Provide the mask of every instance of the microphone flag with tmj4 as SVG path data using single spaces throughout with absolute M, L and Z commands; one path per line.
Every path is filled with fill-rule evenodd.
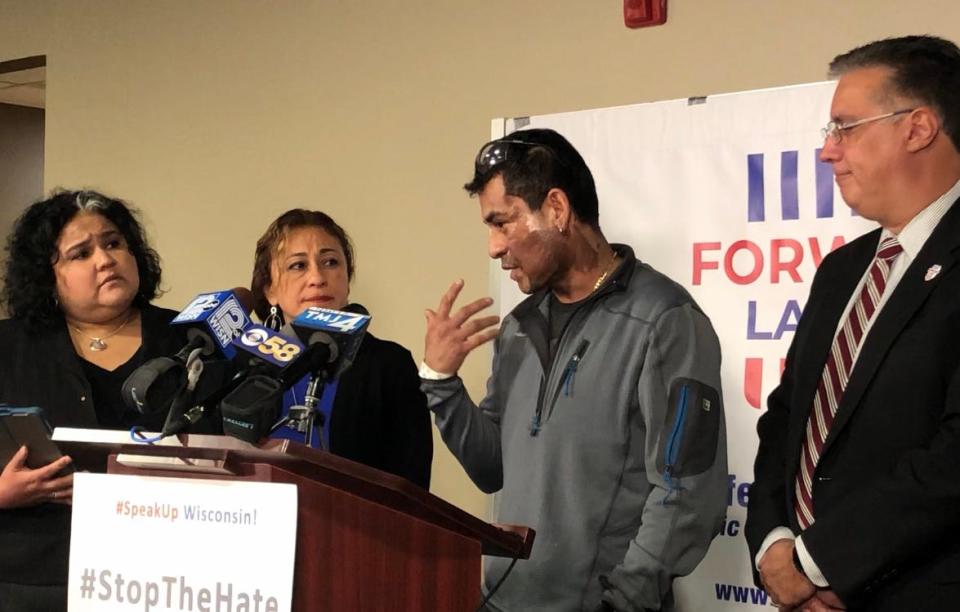
M 312 307 L 304 311 L 292 321 L 292 327 L 302 342 L 308 346 L 321 342 L 328 343 L 330 338 L 337 348 L 336 355 L 331 355 L 330 364 L 323 372 L 327 380 L 335 379 L 352 364 L 371 319 L 363 307 L 351 304 L 343 311 Z

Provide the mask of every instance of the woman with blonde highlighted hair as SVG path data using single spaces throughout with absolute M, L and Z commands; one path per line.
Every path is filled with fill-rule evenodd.
M 336 381 L 326 384 L 319 408 L 325 418 L 318 420 L 315 442 L 326 441 L 325 447 L 335 454 L 405 478 L 425 489 L 429 487 L 432 456 L 432 436 L 430 420 L 417 369 L 409 351 L 395 343 L 380 339 L 367 332 L 352 364 Z M 278 330 L 310 306 L 341 310 L 348 305 L 351 281 L 355 271 L 354 249 L 347 234 L 332 218 L 320 211 L 293 209 L 282 214 L 272 223 L 257 243 L 251 287 L 256 313 L 264 324 Z M 283 416 L 290 406 L 303 403 L 306 384 L 304 379 L 283 394 Z M 273 435 L 303 442 L 304 434 L 282 426 Z

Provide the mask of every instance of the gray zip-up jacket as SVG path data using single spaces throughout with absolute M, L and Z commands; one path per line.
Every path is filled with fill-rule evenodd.
M 671 609 L 671 579 L 691 572 L 703 557 L 723 521 L 726 505 L 726 437 L 720 386 L 720 346 L 710 322 L 682 287 L 635 258 L 629 246 L 613 245 L 625 261 L 608 281 L 575 312 L 563 333 L 553 359 L 548 358 L 547 291 L 530 296 L 505 318 L 495 344 L 492 374 L 479 409 L 472 403 L 459 377 L 421 383 L 443 439 L 481 491 L 499 492 L 495 504 L 497 522 L 531 526 L 537 533 L 530 560 L 520 561 L 487 605 L 496 612 L 595 610 L 603 599 L 619 611 Z M 485 592 L 506 572 L 510 559 L 488 558 L 485 565 Z

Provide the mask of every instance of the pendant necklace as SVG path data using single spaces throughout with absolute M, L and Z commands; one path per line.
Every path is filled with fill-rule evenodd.
M 105 341 L 118 333 L 128 325 L 133 318 L 132 314 L 122 323 L 113 330 L 103 336 L 97 337 L 92 336 L 84 332 L 74 325 L 70 325 L 77 333 L 89 340 L 88 349 L 93 352 L 100 352 L 108 348 L 108 344 Z

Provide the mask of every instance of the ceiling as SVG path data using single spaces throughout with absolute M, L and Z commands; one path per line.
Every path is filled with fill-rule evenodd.
M 0 72 L 0 103 L 10 104 L 40 108 L 45 108 L 46 66 L 7 72 Z

